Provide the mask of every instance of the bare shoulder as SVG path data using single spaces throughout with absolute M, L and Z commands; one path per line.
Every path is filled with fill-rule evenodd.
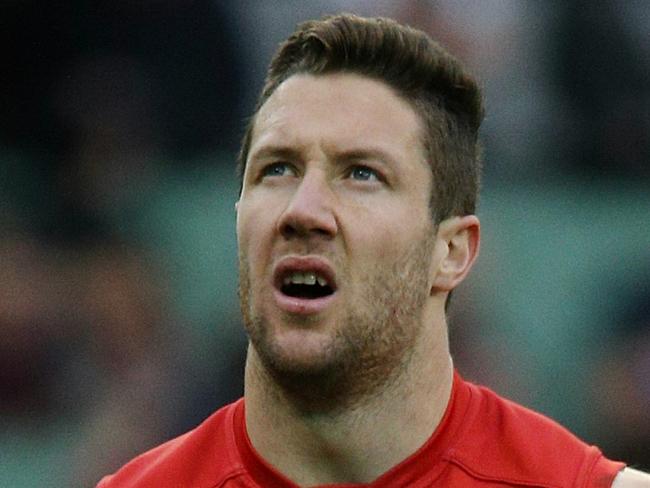
M 646 473 L 630 468 L 626 468 L 618 474 L 614 481 L 612 488 L 650 488 L 650 474 Z

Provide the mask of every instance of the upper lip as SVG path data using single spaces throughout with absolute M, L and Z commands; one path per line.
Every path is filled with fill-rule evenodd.
M 281 259 L 276 263 L 273 272 L 273 282 L 276 289 L 281 290 L 284 277 L 294 272 L 313 272 L 321 276 L 326 279 L 329 287 L 334 291 L 337 287 L 335 277 L 335 273 L 332 267 L 326 259 L 321 256 L 288 256 Z

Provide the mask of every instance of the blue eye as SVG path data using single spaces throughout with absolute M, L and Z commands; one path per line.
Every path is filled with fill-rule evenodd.
M 350 172 L 350 178 L 361 181 L 378 181 L 379 179 L 377 172 L 370 168 L 365 166 L 354 166 Z
M 286 163 L 273 163 L 263 168 L 262 173 L 262 177 L 275 177 L 284 176 L 288 174 L 295 174 L 290 165 Z

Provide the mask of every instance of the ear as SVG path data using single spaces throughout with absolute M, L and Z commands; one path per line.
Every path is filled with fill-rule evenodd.
M 451 291 L 466 277 L 473 265 L 478 255 L 480 244 L 480 222 L 474 214 L 460 217 L 452 217 L 441 222 L 438 227 L 436 250 L 434 261 L 436 268 L 432 270 L 433 274 L 432 291 Z

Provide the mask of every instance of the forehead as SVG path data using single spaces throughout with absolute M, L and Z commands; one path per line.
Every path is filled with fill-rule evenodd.
M 409 102 L 403 99 L 386 83 L 349 72 L 323 75 L 297 74 L 287 79 L 279 86 L 258 112 L 253 128 L 249 157 L 259 146 L 278 145 L 303 146 L 317 142 L 324 148 L 332 146 L 344 150 L 352 150 L 368 145 L 393 152 L 406 151 L 413 154 L 423 155 L 421 120 Z

